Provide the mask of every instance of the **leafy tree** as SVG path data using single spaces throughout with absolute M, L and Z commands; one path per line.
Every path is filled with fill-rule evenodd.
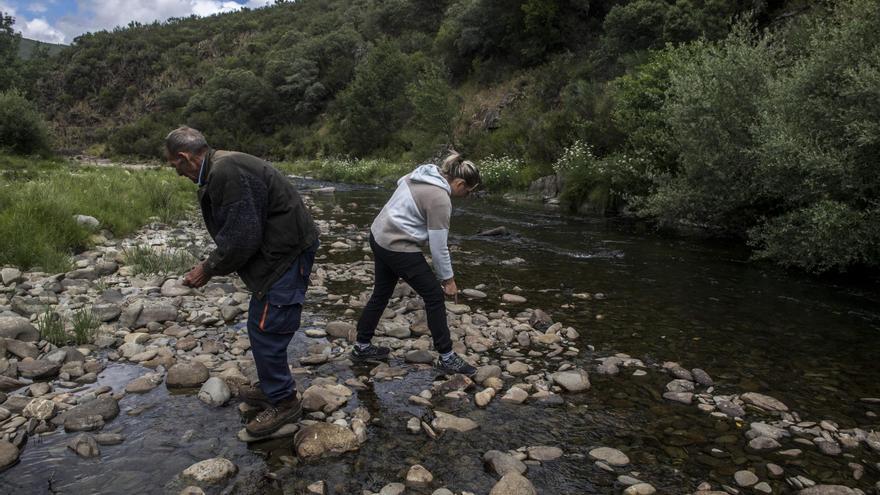
M 6 148 L 15 153 L 22 154 L 44 153 L 49 151 L 49 135 L 46 123 L 34 104 L 26 99 L 18 90 L 8 90 L 0 94 L 0 149 Z
M 13 26 L 15 21 L 13 17 L 4 12 L 0 11 L 0 91 L 4 91 L 17 86 L 19 82 L 17 69 L 18 63 L 18 47 L 21 35 L 14 31 Z
M 248 134 L 256 130 L 266 128 L 270 123 L 267 118 L 275 107 L 276 95 L 268 83 L 250 71 L 242 69 L 224 70 L 220 69 L 208 80 L 203 88 L 192 96 L 184 110 L 184 115 L 191 119 L 194 126 L 209 131 L 220 131 L 228 140 L 227 145 L 236 145 Z

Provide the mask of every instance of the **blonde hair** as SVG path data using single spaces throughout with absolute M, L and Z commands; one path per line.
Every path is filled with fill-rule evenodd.
M 440 167 L 440 171 L 447 176 L 454 178 L 460 178 L 464 180 L 468 187 L 475 187 L 481 183 L 480 171 L 474 163 L 468 160 L 464 160 L 458 152 L 452 151 L 451 154 L 444 159 Z

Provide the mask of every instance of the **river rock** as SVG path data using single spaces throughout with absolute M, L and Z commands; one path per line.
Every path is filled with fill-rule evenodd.
M 589 456 L 595 460 L 604 462 L 612 466 L 624 466 L 629 464 L 630 460 L 622 451 L 608 447 L 601 447 L 590 450 Z
M 590 388 L 590 383 L 587 371 L 579 369 L 560 372 L 557 372 L 551 375 L 551 379 L 557 384 L 569 392 L 578 392 L 586 390 Z
M 798 495 L 856 495 L 858 492 L 848 487 L 841 485 L 818 485 L 806 488 L 798 492 Z
M 356 332 L 355 326 L 349 323 L 342 321 L 334 321 L 327 323 L 325 330 L 327 334 L 334 338 L 338 338 L 345 339 L 352 343 L 355 340 Z
M 757 437 L 749 441 L 748 446 L 751 449 L 758 452 L 774 450 L 778 449 L 782 446 L 777 441 L 771 438 L 760 436 L 762 437 Z
M 165 382 L 168 388 L 193 388 L 199 386 L 209 379 L 209 370 L 201 363 L 197 361 L 190 361 L 188 362 L 180 362 L 172 366 L 168 371 Z
M 513 294 L 506 293 L 501 296 L 501 300 L 506 303 L 513 304 L 521 304 L 527 302 L 527 300 L 525 297 Z
M 734 479 L 738 486 L 745 488 L 750 487 L 754 485 L 759 482 L 759 478 L 752 472 L 747 470 L 741 470 L 734 473 Z
M 715 383 L 707 372 L 699 368 L 695 368 L 690 371 L 695 381 L 701 385 L 707 387 L 711 386 Z
M 237 466 L 231 461 L 225 458 L 218 457 L 201 461 L 190 466 L 182 472 L 183 477 L 191 479 L 199 483 L 214 484 L 219 483 L 236 474 L 237 470 Z
M 125 439 L 125 437 L 119 434 L 113 433 L 101 433 L 93 435 L 97 444 L 101 446 L 108 446 L 121 444 Z
M 294 438 L 294 444 L 298 456 L 304 459 L 320 457 L 326 455 L 336 455 L 359 449 L 359 443 L 355 434 L 347 428 L 334 424 L 321 422 L 309 425 L 297 432 Z
M 521 404 L 528 399 L 528 393 L 521 388 L 517 387 L 512 387 L 500 398 L 501 402 L 515 404 Z
M 691 404 L 693 400 L 693 393 L 687 392 L 665 392 L 662 397 L 666 399 L 684 404 Z
M 738 417 L 742 418 L 745 414 L 745 410 L 739 405 L 735 403 L 728 400 L 716 400 L 716 409 L 730 417 Z
M 406 485 L 412 487 L 424 487 L 430 484 L 433 480 L 433 475 L 427 469 L 420 465 L 416 464 L 411 467 L 407 473 L 406 478 Z
M 474 398 L 475 404 L 479 407 L 485 407 L 489 404 L 496 394 L 495 389 L 491 388 L 487 388 L 475 394 Z
M 80 214 L 76 214 L 72 216 L 77 225 L 85 228 L 91 230 L 97 230 L 100 226 L 100 221 L 94 217 L 89 215 Z
M 306 389 L 302 397 L 302 405 L 305 410 L 310 411 L 322 411 L 326 414 L 330 414 L 347 402 L 353 393 L 349 388 L 343 385 L 336 384 L 332 385 L 313 385 Z
M 515 472 L 509 472 L 502 477 L 493 487 L 488 495 L 536 495 L 538 493 L 530 481 L 522 475 Z
M 0 375 L 0 392 L 5 392 L 12 391 L 24 386 L 26 384 L 17 380 L 6 376 Z
M 502 477 L 509 472 L 515 472 L 521 474 L 525 473 L 527 468 L 525 464 L 511 455 L 507 453 L 496 450 L 490 450 L 484 454 L 483 459 L 484 463 L 488 466 L 498 475 Z
M 61 416 L 55 418 L 63 420 L 64 427 L 68 431 L 79 431 L 75 429 L 81 420 L 87 419 L 92 416 L 100 416 L 103 421 L 109 421 L 116 417 L 119 413 L 119 407 L 117 401 L 109 396 L 102 396 L 81 404 L 65 412 Z
M 38 341 L 40 337 L 39 332 L 26 318 L 19 316 L 5 316 L 0 318 L 0 338 L 14 339 L 19 341 L 30 342 Z
M 461 291 L 462 295 L 468 298 L 473 299 L 483 299 L 487 297 L 487 293 L 474 289 L 467 288 Z
M 763 394 L 752 392 L 741 394 L 741 399 L 746 403 L 767 411 L 787 412 L 789 410 L 787 406 L 780 401 L 772 397 Z
M 865 441 L 870 448 L 876 452 L 880 452 L 880 432 L 873 432 L 873 431 L 867 435 Z
M 10 285 L 18 282 L 22 280 L 22 272 L 16 268 L 11 267 L 7 267 L 0 270 L 0 279 L 3 285 Z
M 8 441 L 0 439 L 0 471 L 1 471 L 14 464 L 18 461 L 19 455 L 19 451 L 17 447 Z
M 22 361 L 18 363 L 18 370 L 20 375 L 27 378 L 37 379 L 50 378 L 57 375 L 61 367 L 61 363 L 57 363 L 46 360 L 36 359 L 38 360 Z
M 489 378 L 496 377 L 501 377 L 502 371 L 500 367 L 496 365 L 486 365 L 478 368 L 473 380 L 477 383 L 482 384 Z
M 249 443 L 294 436 L 300 427 L 298 423 L 287 423 L 277 430 L 265 436 L 259 437 L 255 437 L 248 433 L 245 427 L 238 432 L 238 439 L 244 442 Z
M 434 362 L 435 358 L 433 353 L 427 350 L 414 350 L 408 352 L 405 356 L 405 361 L 409 363 L 420 364 L 430 364 Z
M 21 413 L 26 418 L 33 418 L 39 420 L 47 420 L 54 416 L 55 412 L 55 405 L 54 401 L 37 398 L 32 399 Z
M 562 457 L 563 453 L 561 448 L 549 446 L 534 446 L 527 449 L 528 458 L 536 461 L 543 462 L 552 461 Z
M 779 440 L 788 435 L 786 431 L 780 428 L 761 422 L 756 422 L 750 424 L 750 430 L 746 433 L 746 437 L 750 439 L 762 436 L 771 438 L 775 440 Z
M 27 358 L 31 358 L 36 359 L 39 355 L 39 350 L 35 344 L 12 339 L 5 339 L 4 342 L 6 347 L 6 351 L 22 359 Z
M 651 495 L 656 493 L 656 489 L 651 485 L 647 483 L 637 483 L 627 487 L 623 492 L 623 495 Z
M 431 425 L 436 429 L 444 431 L 446 430 L 450 430 L 458 432 L 465 432 L 470 431 L 479 427 L 477 423 L 467 418 L 462 418 L 446 413 L 438 411 L 435 411 L 435 417 Z
M 117 304 L 109 303 L 101 303 L 99 304 L 95 304 L 91 307 L 92 313 L 100 322 L 109 322 L 119 317 L 123 311 Z
M 183 285 L 181 280 L 175 279 L 167 279 L 162 285 L 160 291 L 162 296 L 169 297 L 176 297 L 189 295 L 193 293 L 193 289 Z
M 96 456 L 100 455 L 100 450 L 96 441 L 92 435 L 85 433 L 81 433 L 72 439 L 68 444 L 68 448 L 72 450 L 81 457 L 86 458 L 96 457 Z
M 227 384 L 223 379 L 216 377 L 211 377 L 203 384 L 198 394 L 198 399 L 207 404 L 217 407 L 224 405 L 231 398 L 231 392 Z

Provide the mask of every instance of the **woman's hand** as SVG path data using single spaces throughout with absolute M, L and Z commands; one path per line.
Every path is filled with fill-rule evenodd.
M 457 303 L 458 288 L 455 282 L 454 278 L 452 278 L 441 282 L 444 294 L 448 297 L 454 297 L 455 303 Z

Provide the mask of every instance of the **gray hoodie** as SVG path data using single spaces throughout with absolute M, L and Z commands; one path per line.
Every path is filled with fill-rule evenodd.
M 411 173 L 399 179 L 397 189 L 371 225 L 371 231 L 378 245 L 390 251 L 407 252 L 420 252 L 423 245 L 429 245 L 436 276 L 441 280 L 453 278 L 451 259 L 447 243 L 451 211 L 450 186 L 435 164 L 425 164 L 418 167 Z

